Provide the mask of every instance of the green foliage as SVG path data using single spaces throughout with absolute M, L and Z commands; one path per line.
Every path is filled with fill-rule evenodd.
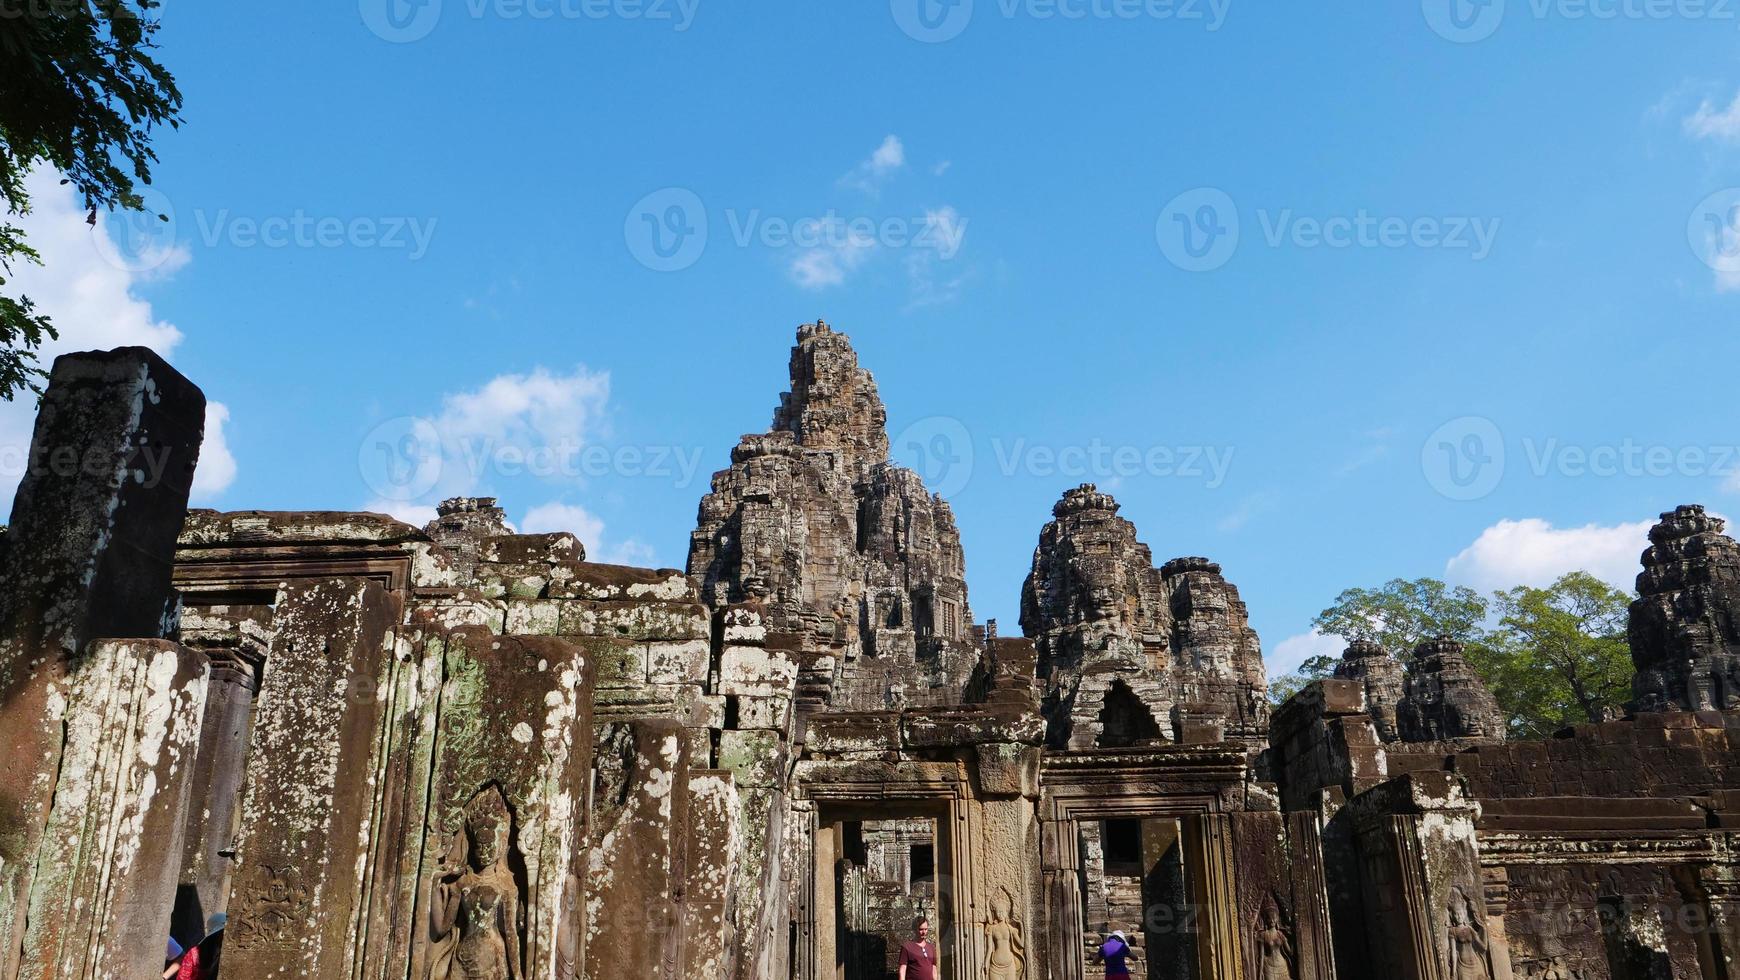
M 1620 709 L 1629 696 L 1633 669 L 1627 638 L 1629 595 L 1582 571 L 1565 575 L 1546 588 L 1519 587 L 1495 594 L 1499 623 L 1486 647 L 1470 653 L 1470 660 L 1486 678 L 1518 737 L 1543 737 L 1570 724 L 1599 721 Z
M 150 165 L 157 160 L 149 138 L 157 125 L 179 126 L 181 97 L 170 74 L 151 55 L 158 26 L 152 15 L 160 0 L 0 0 L 0 197 L 10 218 L 30 213 L 25 177 L 39 164 L 54 168 L 74 187 L 94 224 L 97 210 L 141 210 L 140 185 L 150 184 Z M 35 389 L 42 374 L 33 354 L 45 338 L 57 336 L 49 317 L 39 313 L 28 297 L 0 294 L 0 398 L 11 398 L 24 389 Z M 4 288 L 19 262 L 41 262 L 18 227 L 8 224 L 0 228 L 0 289 Z
M 1331 676 L 1337 659 L 1323 654 L 1307 658 L 1295 672 L 1278 676 L 1269 682 L 1268 695 L 1271 703 L 1278 705 L 1283 703 L 1311 682 Z
M 1451 587 L 1436 579 L 1394 580 L 1377 589 L 1347 589 L 1312 622 L 1324 634 L 1376 642 L 1405 660 L 1417 643 L 1442 636 L 1462 641 L 1469 660 L 1487 682 L 1508 718 L 1513 737 L 1538 739 L 1572 723 L 1599 721 L 1621 708 L 1630 693 L 1632 669 L 1626 632 L 1630 596 L 1585 572 L 1573 572 L 1544 588 L 1521 586 L 1494 594 L 1490 602 L 1468 587 Z M 1270 696 L 1278 702 L 1334 667 L 1329 657 L 1309 660 L 1297 674 L 1281 676 L 1270 685 Z
M 1332 606 L 1319 613 L 1312 625 L 1322 634 L 1375 642 L 1405 661 L 1419 643 L 1445 636 L 1471 646 L 1481 644 L 1484 635 L 1482 625 L 1488 614 L 1488 602 L 1474 590 L 1463 586 L 1451 587 L 1436 579 L 1423 578 L 1410 581 L 1397 578 L 1376 589 L 1353 588 L 1343 591 Z

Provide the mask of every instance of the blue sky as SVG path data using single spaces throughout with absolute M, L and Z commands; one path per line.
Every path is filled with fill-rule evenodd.
M 161 53 L 186 93 L 186 126 L 161 137 L 156 201 L 175 218 L 97 249 L 51 181 L 41 182 L 31 223 L 50 265 L 23 278 L 77 346 L 152 342 L 222 406 L 200 502 L 227 509 L 388 508 L 415 517 L 446 492 L 495 493 L 522 528 L 579 530 L 596 557 L 680 567 L 698 500 L 740 434 L 767 427 L 797 324 L 821 316 L 851 336 L 887 401 L 897 454 L 949 493 L 962 528 L 974 610 L 1011 630 L 1038 531 L 1062 489 L 1090 480 L 1115 493 L 1158 559 L 1202 553 L 1223 563 L 1279 667 L 1327 644 L 1306 636 L 1310 617 L 1345 587 L 1431 574 L 1492 588 L 1585 566 L 1624 582 L 1655 513 L 1685 501 L 1740 510 L 1732 372 L 1736 366 L 1740 156 L 1740 3 L 1547 0 L 1308 5 L 1221 0 L 806 3 L 624 0 L 168 4 Z M 445 449 L 402 465 L 432 434 Z

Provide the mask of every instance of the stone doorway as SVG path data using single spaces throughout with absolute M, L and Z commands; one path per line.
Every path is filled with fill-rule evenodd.
M 1092 977 L 1099 968 L 1093 954 L 1101 941 L 1115 929 L 1124 932 L 1137 955 L 1132 964 L 1132 976 L 1161 980 L 1188 980 L 1197 976 L 1192 888 L 1183 851 L 1183 830 L 1177 818 L 1115 818 L 1077 823 L 1081 854 L 1081 877 L 1085 974 Z
M 963 910 L 968 898 L 955 872 L 957 846 L 946 805 L 915 801 L 877 804 L 828 804 L 817 808 L 812 869 L 813 940 L 806 972 L 801 963 L 797 974 L 810 980 L 892 980 L 901 943 L 911 938 L 913 920 L 922 914 L 930 923 L 932 939 L 937 943 L 943 978 L 967 978 L 957 922 L 970 921 Z

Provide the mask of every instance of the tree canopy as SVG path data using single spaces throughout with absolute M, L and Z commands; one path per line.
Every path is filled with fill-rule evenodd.
M 14 220 L 31 211 L 24 178 L 39 165 L 53 168 L 74 188 L 94 225 L 98 210 L 142 210 L 140 187 L 150 183 L 155 154 L 150 140 L 155 127 L 180 125 L 181 96 L 170 73 L 152 57 L 159 25 L 152 15 L 160 0 L 0 0 L 0 200 L 6 211 L 0 219 L 0 398 L 11 398 L 24 389 L 35 389 L 43 373 L 33 353 L 57 331 L 29 298 L 6 289 L 19 263 L 42 261 Z
M 1350 640 L 1374 641 L 1406 661 L 1419 643 L 1438 638 L 1451 638 L 1467 644 L 1478 643 L 1483 635 L 1482 624 L 1488 614 L 1489 602 L 1474 590 L 1465 586 L 1451 586 L 1432 578 L 1411 580 L 1396 578 L 1375 589 L 1354 588 L 1343 591 L 1331 606 L 1318 614 L 1311 624 L 1321 633 Z
M 1320 633 L 1348 640 L 1374 641 L 1405 661 L 1418 643 L 1443 636 L 1459 641 L 1507 715 L 1515 737 L 1543 737 L 1571 723 L 1599 721 L 1620 709 L 1629 695 L 1632 669 L 1626 633 L 1630 595 L 1585 572 L 1572 572 L 1543 588 L 1520 586 L 1493 594 L 1490 600 L 1471 589 L 1428 578 L 1391 581 L 1376 589 L 1346 589 L 1312 623 Z M 1273 679 L 1269 694 L 1277 703 L 1334 669 L 1334 657 L 1320 656 L 1307 659 L 1297 672 Z

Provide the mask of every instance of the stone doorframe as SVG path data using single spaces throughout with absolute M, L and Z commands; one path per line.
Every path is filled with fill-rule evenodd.
M 985 976 L 984 954 L 966 927 L 977 920 L 977 910 L 988 907 L 989 896 L 981 894 L 980 873 L 971 859 L 979 830 L 970 815 L 971 787 L 966 763 L 901 762 L 898 780 L 852 779 L 851 763 L 818 764 L 807 779 L 801 767 L 796 791 L 798 798 L 813 803 L 809 826 L 810 862 L 804 906 L 809 910 L 809 936 L 800 938 L 795 975 L 805 980 L 834 980 L 833 974 L 819 971 L 818 955 L 832 947 L 831 938 L 819 937 L 820 925 L 831 925 L 834 903 L 832 853 L 824 836 L 826 829 L 843 822 L 928 818 L 936 820 L 937 894 L 938 923 L 933 923 L 945 980 L 966 980 Z
M 1237 746 L 1169 746 L 1150 749 L 1091 750 L 1046 756 L 1041 770 L 1041 868 L 1050 980 L 1084 980 L 1083 901 L 1080 886 L 1079 825 L 1083 820 L 1177 818 L 1183 834 L 1185 873 L 1197 914 L 1198 965 L 1202 980 L 1242 980 L 1243 971 L 1230 813 L 1244 809 L 1245 753 Z

